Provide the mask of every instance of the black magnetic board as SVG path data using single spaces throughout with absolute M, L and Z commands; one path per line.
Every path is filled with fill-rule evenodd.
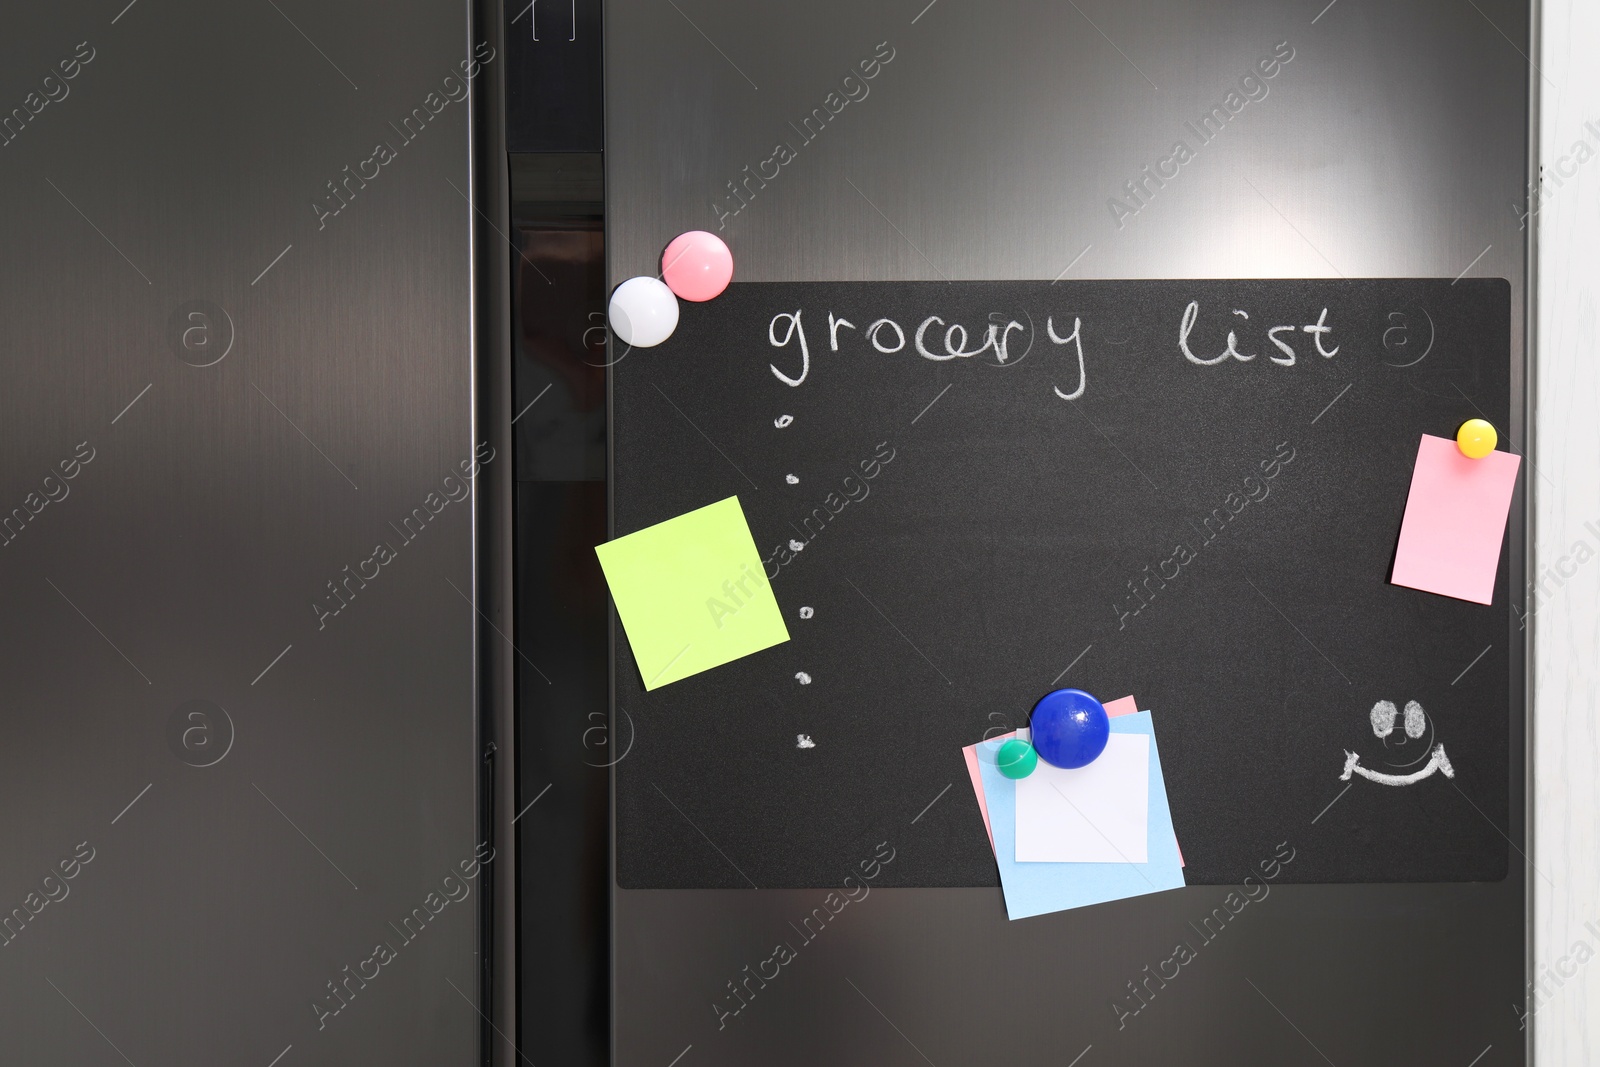
M 1189 883 L 1236 883 L 1279 841 L 1282 812 L 1344 807 L 1281 878 L 1301 882 L 1497 880 L 1506 875 L 1511 685 L 1505 626 L 1510 565 L 1503 547 L 1494 605 L 1470 604 L 1387 584 L 1419 436 L 1450 436 L 1467 417 L 1509 427 L 1510 289 L 1503 279 L 738 283 L 709 304 L 682 304 L 678 332 L 661 347 L 613 353 L 614 534 L 619 536 L 737 493 L 764 556 L 792 641 L 647 694 L 618 627 L 614 699 L 637 726 L 639 749 L 616 769 L 616 859 L 623 888 L 830 886 L 911 816 L 938 842 L 883 868 L 884 885 L 985 886 L 997 878 L 959 749 L 989 733 L 1024 725 L 1030 705 L 1053 687 L 1075 684 L 1108 699 L 1131 693 L 1152 712 Z M 1373 768 L 1408 769 L 1435 739 L 1447 743 L 1455 774 L 1396 789 L 1338 779 L 1348 749 Z M 1430 733 L 1408 746 L 1375 738 L 1366 715 L 1377 700 L 1421 703 Z

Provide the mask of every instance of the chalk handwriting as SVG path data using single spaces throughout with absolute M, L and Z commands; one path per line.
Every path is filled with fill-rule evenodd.
M 1179 324 L 1178 345 L 1187 361 L 1202 366 L 1212 366 L 1223 362 L 1230 358 L 1242 362 L 1254 360 L 1258 353 L 1243 354 L 1239 351 L 1237 332 L 1230 329 L 1227 334 L 1227 346 L 1220 355 L 1208 358 L 1196 355 L 1190 346 L 1190 336 L 1199 318 L 1200 308 L 1198 301 L 1191 301 L 1186 307 Z M 1270 361 L 1285 366 L 1293 366 L 1296 362 L 1296 350 L 1278 335 L 1287 333 L 1292 337 L 1296 327 L 1292 325 L 1277 325 L 1266 330 L 1267 339 L 1281 354 L 1269 354 Z M 1332 331 L 1333 327 L 1326 325 L 1327 309 L 1323 308 L 1316 323 L 1301 326 L 1299 330 L 1313 336 L 1317 354 L 1330 359 L 1340 351 L 1337 345 L 1330 350 L 1324 346 L 1324 336 Z M 1248 320 L 1248 313 L 1235 308 L 1234 313 Z
M 773 347 L 784 348 L 798 335 L 801 360 L 799 375 L 792 378 L 780 371 L 776 365 L 768 365 L 780 382 L 795 388 L 803 383 L 808 375 L 810 366 L 809 351 L 801 318 L 802 311 L 797 309 L 794 313 L 782 313 L 775 316 L 769 324 L 769 342 Z M 788 327 L 781 341 L 777 335 L 778 322 L 788 319 Z
M 1008 359 L 1008 339 L 1011 331 L 1024 329 L 1021 323 L 1011 320 L 1006 323 L 1003 329 L 992 321 L 988 327 L 983 346 L 969 351 L 965 350 L 968 337 L 967 329 L 959 324 L 950 325 L 943 333 L 943 354 L 937 354 L 926 347 L 925 336 L 929 326 L 935 323 L 944 326 L 944 320 L 938 316 L 930 316 L 919 326 L 915 336 L 915 345 L 919 354 L 930 360 L 943 361 L 958 358 L 971 358 L 991 349 L 995 351 L 998 363 L 1005 364 Z
M 1058 345 L 1075 343 L 1078 361 L 1079 385 L 1071 394 L 1062 392 L 1059 386 L 1054 387 L 1055 395 L 1066 400 L 1076 400 L 1084 394 L 1087 385 L 1084 363 L 1084 357 L 1081 336 L 1081 320 L 1075 317 L 1073 330 L 1066 339 L 1058 336 L 1053 326 L 1053 320 L 1047 318 L 1047 333 L 1051 341 Z
M 988 355 L 996 365 L 1005 366 L 1018 361 L 1031 348 L 1033 327 L 1002 313 L 992 313 L 986 325 L 970 331 L 964 323 L 950 322 L 936 313 L 923 318 L 910 336 L 910 344 L 922 358 L 939 362 Z M 791 350 L 799 356 L 798 374 L 787 373 L 775 363 L 768 367 L 779 381 L 791 387 L 798 387 L 806 381 L 811 367 L 809 343 L 803 319 L 803 309 L 776 314 L 769 323 L 768 340 L 771 347 Z M 893 319 L 880 318 L 871 322 L 860 334 L 877 353 L 894 354 L 906 349 L 908 342 L 907 330 Z M 828 316 L 829 351 L 840 351 L 840 330 L 857 331 L 855 324 L 830 312 Z M 1019 356 L 1013 353 L 1013 333 L 1020 333 L 1028 342 Z M 981 342 L 974 342 L 973 337 L 977 329 L 982 329 Z M 1071 338 L 1057 340 L 1057 344 L 1066 344 Z
M 827 313 L 827 351 L 838 352 L 852 350 L 890 355 L 908 351 L 933 362 L 981 358 L 1000 367 L 1013 366 L 1030 352 L 1036 334 L 1032 318 L 1026 313 L 991 312 L 984 323 L 969 325 L 937 313 L 924 315 L 914 326 L 888 317 L 873 318 L 864 329 L 830 309 Z M 1261 332 L 1267 345 L 1241 343 L 1239 329 L 1227 329 L 1225 346 L 1218 355 L 1197 354 L 1194 336 L 1202 318 L 1200 302 L 1189 301 L 1178 321 L 1177 350 L 1189 364 L 1210 368 L 1230 361 L 1251 362 L 1264 350 L 1272 364 L 1295 366 L 1299 355 L 1293 342 L 1299 334 L 1309 335 L 1315 353 L 1328 360 L 1339 354 L 1340 347 L 1330 341 L 1335 327 L 1328 323 L 1328 309 L 1323 307 L 1314 322 L 1272 325 Z M 803 307 L 775 314 L 768 323 L 768 345 L 786 353 L 786 359 L 768 364 L 773 375 L 783 384 L 796 389 L 806 382 L 813 366 Z M 1046 315 L 1046 335 L 1053 345 L 1064 349 L 1069 363 L 1076 356 L 1077 372 L 1075 387 L 1069 392 L 1059 384 L 1052 385 L 1056 397 L 1076 401 L 1087 393 L 1087 375 L 1083 318 L 1074 314 L 1072 330 L 1064 335 L 1054 326 L 1054 315 Z M 1248 323 L 1251 317 L 1247 310 L 1234 307 L 1231 314 Z

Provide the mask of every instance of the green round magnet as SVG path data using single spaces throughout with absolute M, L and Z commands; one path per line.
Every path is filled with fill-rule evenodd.
M 1037 753 L 1029 741 L 1014 738 L 1005 742 L 999 749 L 996 760 L 997 769 L 1006 777 L 1012 779 L 1021 779 L 1033 774 L 1039 758 Z

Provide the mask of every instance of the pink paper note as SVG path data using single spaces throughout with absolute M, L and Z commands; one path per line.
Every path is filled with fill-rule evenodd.
M 1394 584 L 1483 604 L 1492 602 L 1501 548 L 1520 457 L 1498 450 L 1479 460 L 1464 456 L 1454 440 L 1423 434 L 1420 443 L 1391 577 Z
M 963 748 L 963 753 L 980 810 L 991 845 L 991 851 L 994 851 L 994 840 L 976 752 L 977 744 Z M 1015 731 L 997 738 L 1003 740 L 1015 736 Z
M 993 835 L 979 768 L 976 744 L 963 748 L 963 753 L 977 800 L 991 844 L 992 852 L 994 848 Z M 1108 717 L 1137 713 L 1138 708 L 1134 697 L 1130 695 L 1104 704 Z M 1016 736 L 1016 731 L 990 739 L 1002 741 Z M 1180 851 L 1180 865 L 1182 860 Z
M 1136 713 L 1138 708 L 1134 697 L 1130 695 L 1107 703 L 1103 705 L 1109 718 Z

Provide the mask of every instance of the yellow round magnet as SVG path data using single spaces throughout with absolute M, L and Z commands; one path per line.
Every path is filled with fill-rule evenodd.
M 1466 456 L 1473 459 L 1481 459 L 1496 449 L 1498 438 L 1496 430 L 1488 421 L 1481 419 L 1471 419 L 1461 425 L 1456 438 L 1460 451 Z

